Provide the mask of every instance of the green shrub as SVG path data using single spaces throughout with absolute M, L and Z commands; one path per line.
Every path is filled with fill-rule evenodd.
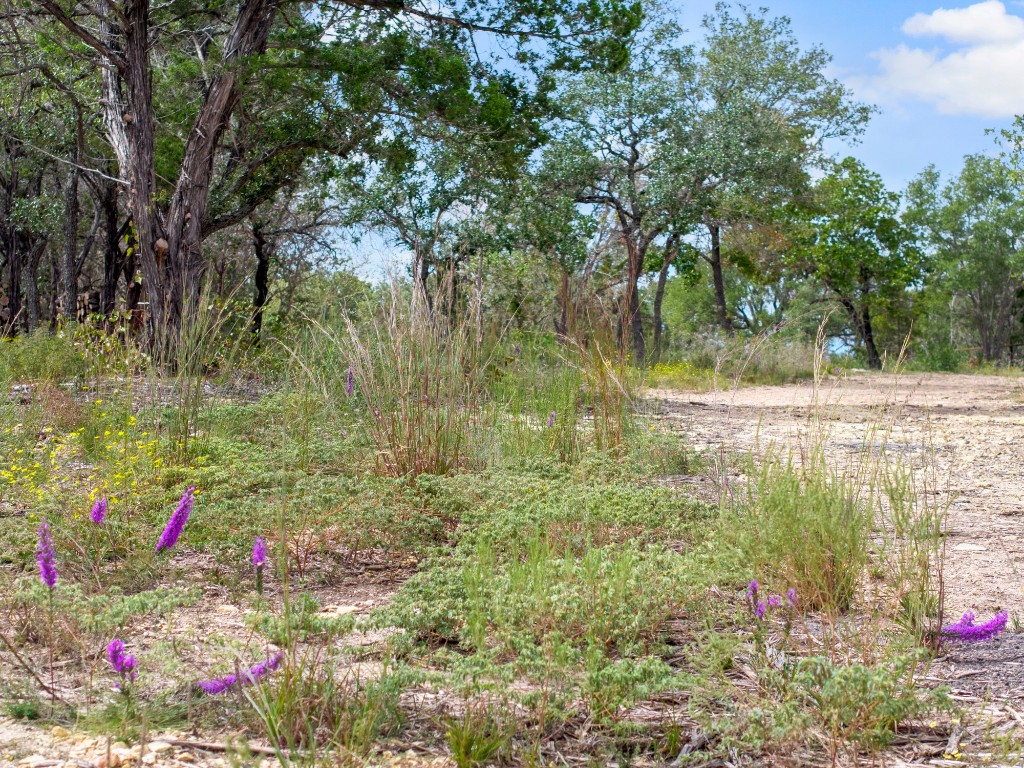
M 916 687 L 915 672 L 921 660 L 910 656 L 897 658 L 874 667 L 858 664 L 843 666 L 821 657 L 802 659 L 795 670 L 794 683 L 796 695 L 827 735 L 831 747 L 844 743 L 853 743 L 867 749 L 879 749 L 889 744 L 901 723 L 950 706 L 944 690 L 922 691 Z

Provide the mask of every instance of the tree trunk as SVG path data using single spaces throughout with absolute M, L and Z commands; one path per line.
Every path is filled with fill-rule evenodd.
M 722 264 L 720 234 L 721 234 L 720 226 L 716 223 L 707 225 L 711 236 L 711 252 L 708 260 L 712 270 L 718 324 L 730 337 L 736 333 L 731 319 L 726 298 Z
M 860 289 L 860 297 L 862 304 L 860 323 L 862 339 L 864 344 L 867 357 L 868 367 L 873 370 L 882 370 L 882 361 L 874 340 L 869 304 L 869 299 L 872 289 L 872 276 L 868 268 L 862 265 L 860 271 L 861 284 Z
M 663 263 L 659 271 L 653 305 L 653 357 L 652 362 L 656 363 L 660 361 L 660 357 L 662 353 L 662 307 L 669 269 L 674 260 L 676 253 L 676 236 L 671 236 L 664 250 Z
M 880 355 L 874 340 L 870 312 L 866 304 L 859 310 L 852 300 L 841 295 L 836 292 L 842 305 L 846 311 L 855 333 L 865 349 L 868 367 L 874 370 L 881 370 L 882 364 Z
M 145 319 L 144 311 L 139 307 L 144 294 L 144 287 L 142 283 L 135 279 L 138 269 L 138 261 L 134 248 L 134 238 L 129 238 L 129 249 L 131 254 L 124 259 L 122 267 L 126 282 L 125 301 L 125 313 L 130 319 L 131 332 L 138 337 L 144 333 Z
M 58 319 L 60 315 L 57 310 L 60 300 L 61 284 L 60 286 L 61 275 L 60 258 L 55 249 L 50 249 L 50 269 L 49 292 L 48 302 L 49 304 L 49 310 L 48 326 L 50 333 L 56 332 Z
M 150 55 L 150 0 L 126 0 L 117 14 L 107 0 L 101 10 L 100 49 L 107 57 L 104 78 L 104 119 L 120 168 L 120 175 L 129 182 L 128 203 L 134 225 L 139 263 L 149 304 L 155 356 L 159 363 L 173 365 L 176 347 L 187 314 L 196 310 L 205 266 L 201 251 L 202 229 L 207 214 L 214 156 L 221 136 L 239 99 L 236 61 L 264 51 L 277 8 L 277 0 L 243 0 L 232 28 L 223 44 L 223 69 L 211 81 L 185 143 L 183 157 L 168 206 L 160 207 L 155 168 L 155 122 Z M 51 2 L 41 3 L 59 18 L 61 11 Z M 118 19 L 122 27 L 111 24 L 109 19 Z M 82 36 L 73 24 L 68 28 Z
M 77 260 L 78 232 L 80 215 L 79 198 L 79 184 L 80 172 L 76 166 L 69 174 L 65 191 L 65 213 L 63 231 L 64 238 L 61 269 L 61 281 L 63 301 L 63 317 L 68 320 L 74 320 L 77 292 Z
M 267 302 L 269 291 L 269 272 L 271 253 L 261 225 L 254 223 L 252 229 L 254 248 L 257 264 L 254 281 L 255 285 L 255 291 L 251 329 L 252 336 L 258 342 L 261 336 L 264 308 Z
M 5 334 L 14 336 L 18 324 L 21 320 L 22 305 L 21 300 L 21 281 L 24 264 L 20 235 L 16 229 L 12 229 L 7 250 L 7 305 L 8 315 L 5 325 Z
M 646 347 L 640 310 L 638 281 L 642 273 L 646 247 L 628 234 L 624 235 L 627 251 L 627 282 L 623 300 L 619 334 L 620 344 L 624 352 L 625 337 L 628 333 L 631 354 L 635 365 L 642 366 L 646 364 Z
M 29 333 L 34 332 L 39 326 L 41 315 L 41 310 L 38 286 L 38 274 L 39 264 L 46 245 L 45 239 L 40 239 L 33 244 L 24 267 L 24 283 L 26 307 L 26 328 Z
M 882 370 L 882 361 L 874 340 L 870 314 L 867 304 L 864 305 L 862 312 L 861 322 L 862 334 L 862 339 L 865 346 L 868 367 L 873 370 Z
M 118 193 L 117 184 L 108 183 L 103 186 L 99 202 L 101 207 L 104 227 L 103 274 L 100 292 L 100 313 L 109 318 L 115 310 L 117 286 L 123 265 L 120 248 L 121 230 L 118 225 Z
M 421 295 L 428 313 L 432 312 L 433 306 L 433 300 L 429 290 L 428 282 L 430 269 L 430 265 L 429 252 L 423 252 L 418 241 L 414 245 L 414 279 Z

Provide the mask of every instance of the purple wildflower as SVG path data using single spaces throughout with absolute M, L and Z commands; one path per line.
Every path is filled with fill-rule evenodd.
M 278 667 L 283 659 L 283 652 L 278 652 L 273 656 L 255 665 L 238 675 L 234 674 L 206 681 L 200 681 L 196 685 L 206 693 L 210 695 L 218 695 L 239 684 L 244 685 L 256 682 Z
M 758 601 L 754 611 L 755 615 L 758 619 L 762 619 L 765 615 L 767 611 L 767 607 L 764 601 Z
M 256 588 L 259 595 L 263 595 L 263 571 L 267 557 L 267 548 L 265 540 L 261 537 L 256 537 L 253 548 L 252 556 L 252 560 L 256 573 Z
M 267 548 L 266 541 L 261 537 L 256 537 L 253 548 L 252 557 L 252 562 L 255 568 L 262 569 L 266 562 L 267 556 Z
M 353 396 L 355 385 L 355 378 L 353 366 L 349 366 L 346 373 L 346 392 L 349 397 Z
M 102 524 L 106 515 L 108 507 L 107 498 L 103 497 L 96 501 L 91 510 L 91 521 L 97 524 Z
M 787 592 L 787 602 L 790 607 L 795 606 L 798 602 L 796 593 L 794 588 L 790 587 Z
M 194 496 L 195 486 L 190 486 L 182 497 L 175 511 L 171 516 L 156 546 L 156 552 L 172 548 L 177 541 L 192 511 L 194 503 Z
M 39 528 L 39 540 L 36 554 L 42 582 L 50 589 L 55 588 L 58 578 L 58 572 L 55 566 L 55 551 L 48 523 L 44 521 Z
M 547 427 L 554 427 L 557 416 L 557 411 L 554 410 L 550 412 L 547 421 Z
M 760 587 L 759 583 L 756 579 L 752 579 L 749 584 L 746 593 L 748 599 L 753 599 L 759 593 Z
M 768 599 L 768 605 L 772 607 L 781 607 L 783 602 L 782 596 L 777 594 L 771 595 Z
M 109 661 L 116 669 L 123 656 L 125 648 L 124 643 L 120 640 L 115 638 L 107 645 L 107 653 Z
M 137 663 L 134 655 L 126 655 L 124 643 L 120 640 L 115 638 L 108 644 L 107 649 L 108 659 L 114 669 L 122 678 L 126 677 L 134 681 L 136 677 L 136 669 Z
M 941 633 L 944 638 L 951 641 L 968 642 L 978 642 L 992 638 L 1004 630 L 1008 620 L 1008 613 L 1004 611 L 996 613 L 994 617 L 984 624 L 976 625 L 973 612 L 967 611 L 958 623 L 943 627 Z

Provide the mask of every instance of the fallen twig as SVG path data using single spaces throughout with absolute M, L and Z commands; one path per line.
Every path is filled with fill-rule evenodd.
M 56 689 L 45 683 L 35 671 L 21 656 L 4 632 L 0 631 L 0 640 L 8 650 L 15 658 L 23 669 L 28 672 L 45 691 L 53 697 L 65 703 L 67 702 L 56 692 Z
M 288 750 L 278 750 L 272 747 L 246 745 L 242 748 L 230 743 L 197 741 L 176 739 L 160 739 L 174 746 L 190 749 L 212 752 L 226 752 L 237 749 L 243 749 L 252 753 L 273 756 L 280 754 L 288 755 Z

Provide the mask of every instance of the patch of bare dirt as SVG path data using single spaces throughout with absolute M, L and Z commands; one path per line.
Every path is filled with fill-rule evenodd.
M 907 374 L 900 376 L 861 373 L 825 382 L 701 393 L 660 390 L 651 393 L 662 405 L 665 420 L 697 448 L 717 457 L 769 446 L 796 451 L 821 439 L 830 461 L 844 465 L 884 439 L 889 452 L 900 452 L 914 464 L 930 466 L 950 504 L 944 582 L 946 621 L 953 622 L 970 609 L 983 621 L 999 610 L 1009 610 L 1012 619 L 1024 619 L 1024 390 L 1020 380 L 1007 377 L 940 374 Z M 965 744 L 975 736 L 1017 733 L 1024 725 L 1024 633 L 1009 632 L 990 642 L 949 646 L 931 668 L 929 681 L 948 685 L 955 700 L 971 712 L 972 726 L 962 734 Z M 930 764 L 963 765 L 957 760 L 943 761 L 953 751 L 940 746 Z M 708 498 L 718 490 L 706 485 L 694 489 Z
M 650 394 L 663 405 L 665 419 L 698 448 L 710 453 L 744 451 L 771 443 L 798 451 L 821 428 L 829 459 L 842 463 L 864 451 L 865 442 L 877 445 L 881 438 L 877 425 L 889 427 L 888 449 L 930 462 L 952 501 L 949 514 L 945 586 L 947 616 L 955 618 L 969 609 L 986 618 L 1001 608 L 1024 617 L 1024 393 L 1019 380 L 1007 377 L 942 374 L 906 374 L 899 376 L 864 373 L 833 380 L 816 387 L 811 383 L 700 393 L 658 390 Z

